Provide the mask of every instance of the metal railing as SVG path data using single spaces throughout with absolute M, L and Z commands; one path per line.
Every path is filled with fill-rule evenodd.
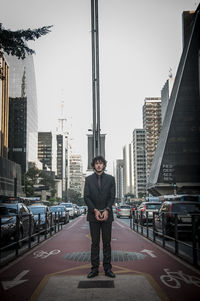
M 188 215 L 184 218 L 190 218 L 191 222 L 189 226 L 189 231 L 185 230 L 180 230 L 181 225 L 179 221 L 179 213 L 170 213 L 173 218 L 173 224 L 171 233 L 166 232 L 166 225 L 164 215 L 169 213 L 162 213 L 162 219 L 160 230 L 156 225 L 156 217 L 158 220 L 158 213 L 153 211 L 153 216 L 149 217 L 148 212 L 146 212 L 145 218 L 141 216 L 137 210 L 132 212 L 130 223 L 130 228 L 140 234 L 179 257 L 184 260 L 197 267 L 200 268 L 200 214 L 194 214 Z
M 51 211 L 51 213 L 45 213 L 45 222 L 46 223 L 42 224 L 41 219 L 41 214 L 38 214 L 38 223 L 34 222 L 33 219 L 32 214 L 27 214 L 26 217 L 27 218 L 26 225 L 26 231 L 23 227 L 19 215 L 14 215 L 10 217 L 14 219 L 13 225 L 11 224 L 13 232 L 9 239 L 9 231 L 8 233 L 9 223 L 7 226 L 3 221 L 2 223 L 3 218 L 1 216 L 0 219 L 0 268 L 23 254 L 32 248 L 36 246 L 59 231 L 62 230 L 63 224 L 60 211 L 59 213 L 55 212 L 54 216 Z M 7 230 L 7 234 L 3 233 Z

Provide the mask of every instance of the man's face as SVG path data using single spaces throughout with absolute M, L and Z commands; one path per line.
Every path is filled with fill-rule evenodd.
M 103 171 L 104 169 L 104 163 L 101 161 L 96 161 L 94 165 L 94 169 L 99 173 Z

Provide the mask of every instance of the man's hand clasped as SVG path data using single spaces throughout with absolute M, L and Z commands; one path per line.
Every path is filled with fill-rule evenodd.
M 108 218 L 108 210 L 103 210 L 105 211 L 101 212 L 97 209 L 94 209 L 95 217 L 97 220 L 98 221 L 106 221 Z

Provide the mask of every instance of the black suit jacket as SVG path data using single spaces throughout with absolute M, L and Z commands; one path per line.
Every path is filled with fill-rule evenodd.
M 103 173 L 101 176 L 101 187 L 99 190 L 97 177 L 96 173 L 93 173 L 93 174 L 87 177 L 86 178 L 85 182 L 84 195 L 84 200 L 88 208 L 87 221 L 96 222 L 97 222 L 96 218 L 95 217 L 94 210 L 95 208 L 101 210 L 105 209 L 105 208 L 109 207 L 109 215 L 107 221 L 108 222 L 112 222 L 113 220 L 113 215 L 112 206 L 115 200 L 115 179 L 113 176 Z

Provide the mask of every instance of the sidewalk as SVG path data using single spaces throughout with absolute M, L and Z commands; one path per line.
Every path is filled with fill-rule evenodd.
M 120 221 L 116 220 L 113 224 L 112 247 L 112 258 L 113 270 L 116 274 L 116 278 L 112 279 L 105 276 L 101 265 L 99 276 L 88 280 L 87 275 L 90 270 L 90 241 L 89 228 L 85 216 L 81 216 L 66 226 L 54 236 L 29 252 L 24 257 L 20 258 L 6 268 L 0 270 L 0 292 L 1 300 L 6 301 L 28 301 L 26 300 L 35 301 L 65 301 L 78 300 L 85 301 L 94 299 L 104 301 L 111 300 L 140 300 L 144 301 L 171 300 L 169 301 L 186 300 L 195 301 L 200 300 L 200 272 L 175 257 L 145 238 L 136 233 Z

